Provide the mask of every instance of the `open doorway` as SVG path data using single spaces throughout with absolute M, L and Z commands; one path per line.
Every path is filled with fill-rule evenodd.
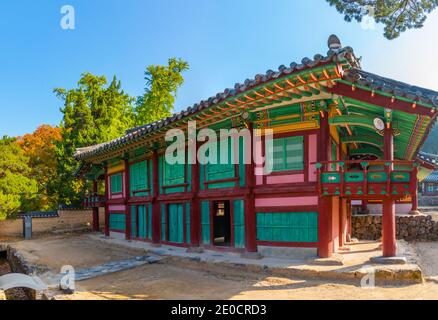
M 217 201 L 213 203 L 213 244 L 216 246 L 220 246 L 227 247 L 231 246 L 231 222 L 230 205 L 230 201 Z

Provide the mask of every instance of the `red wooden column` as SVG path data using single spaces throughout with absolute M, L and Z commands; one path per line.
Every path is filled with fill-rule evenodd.
M 418 174 L 418 167 L 416 166 L 414 166 L 413 173 L 413 178 L 415 181 L 413 184 L 411 194 L 412 199 L 412 203 L 411 214 L 420 214 L 420 213 L 418 209 L 418 182 L 417 178 Z
M 346 240 L 347 242 L 351 242 L 352 236 L 352 209 L 351 200 L 347 200 L 347 236 Z
M 110 233 L 109 226 L 110 228 L 109 219 L 109 200 L 110 196 L 109 191 L 109 186 L 108 167 L 106 163 L 104 168 L 105 174 L 105 229 L 104 227 L 105 236 L 109 236 L 111 234 Z
M 192 164 L 188 163 L 191 167 L 192 185 L 192 200 L 190 208 L 190 246 L 195 248 L 200 246 L 201 232 L 200 206 L 198 195 L 200 188 L 200 180 L 199 173 L 200 167 L 197 158 L 198 146 L 197 148 L 196 137 L 195 141 L 191 141 L 192 144 L 196 144 L 192 151 L 191 158 L 192 156 Z
M 245 247 L 246 253 L 255 257 L 259 257 L 257 253 L 258 249 L 257 248 L 256 232 L 257 232 L 256 222 L 255 203 L 254 189 L 255 183 L 255 170 L 253 158 L 254 158 L 254 153 L 253 142 L 254 138 L 253 131 L 253 125 L 251 122 L 248 127 L 250 134 L 251 139 L 245 142 L 243 153 L 248 148 L 252 151 L 247 153 L 252 156 L 246 161 L 245 168 L 246 189 L 245 204 Z
M 126 218 L 125 236 L 126 240 L 131 240 L 132 219 L 131 218 L 131 208 L 129 204 L 130 192 L 130 167 L 128 159 L 124 159 L 124 168 L 125 166 L 123 182 L 124 182 L 124 193 Z
M 332 256 L 334 248 L 333 235 L 332 237 L 333 231 L 332 218 L 333 214 L 332 210 L 333 206 L 332 201 L 333 201 L 332 197 L 320 197 L 319 202 L 318 234 L 318 256 L 324 258 Z M 328 161 L 329 157 L 330 135 L 328 113 L 325 111 L 321 113 L 320 120 L 320 128 L 318 144 L 318 162 Z
M 99 230 L 99 207 L 96 207 L 97 204 L 95 204 L 92 209 L 93 213 L 93 217 L 92 228 L 93 232 L 98 232 Z M 98 196 L 98 185 L 97 180 L 94 180 L 93 183 L 93 195 L 94 197 Z
M 392 257 L 396 255 L 396 235 L 395 212 L 395 203 L 393 199 L 389 198 L 390 192 L 388 190 L 388 197 L 383 200 L 383 208 L 382 227 L 383 249 L 383 257 Z M 384 130 L 384 160 L 389 161 L 394 161 L 394 146 L 393 133 L 392 128 L 387 126 Z
M 152 243 L 156 245 L 160 243 L 160 214 L 161 212 L 160 208 L 160 204 L 158 200 L 159 192 L 159 176 L 158 153 L 155 149 L 152 156 L 153 171 L 152 169 L 153 187 L 152 210 Z
M 368 211 L 368 201 L 366 200 L 362 200 L 361 209 L 362 213 L 364 213 Z
M 412 207 L 411 211 L 414 213 L 418 211 L 418 191 L 414 191 L 416 192 L 412 194 Z

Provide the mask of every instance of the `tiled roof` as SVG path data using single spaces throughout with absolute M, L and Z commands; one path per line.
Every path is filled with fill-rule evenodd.
M 364 86 L 372 90 L 381 91 L 395 96 L 404 97 L 410 100 L 432 105 L 438 108 L 438 92 L 411 85 L 398 81 L 383 77 L 355 68 L 354 68 L 345 72 L 343 79 L 353 83 Z
M 420 152 L 418 156 L 421 160 L 434 164 L 438 164 L 438 155 L 430 154 L 431 153 Z
M 116 150 L 122 146 L 133 143 L 158 130 L 180 120 L 210 107 L 221 103 L 242 93 L 252 89 L 258 86 L 295 73 L 333 62 L 347 61 L 352 69 L 346 71 L 343 76 L 344 80 L 368 87 L 372 90 L 377 90 L 385 92 L 410 99 L 410 100 L 433 105 L 438 107 L 438 92 L 406 84 L 401 82 L 386 78 L 361 70 L 360 61 L 355 57 L 352 47 L 347 47 L 337 50 L 329 50 L 326 56 L 316 54 L 313 59 L 307 58 L 302 59 L 300 64 L 293 62 L 289 66 L 281 65 L 277 71 L 269 70 L 264 74 L 258 74 L 252 79 L 247 79 L 242 83 L 238 83 L 231 89 L 226 89 L 222 92 L 198 103 L 181 112 L 175 114 L 168 118 L 127 130 L 124 136 L 105 143 L 84 148 L 78 148 L 74 156 L 78 160 L 85 160 L 89 158 L 102 155 Z
M 351 47 L 346 47 L 337 51 L 329 50 L 326 56 L 316 54 L 313 59 L 307 58 L 303 58 L 300 64 L 293 62 L 287 67 L 284 65 L 279 66 L 278 71 L 269 70 L 264 74 L 258 74 L 252 79 L 247 79 L 242 83 L 236 83 L 233 89 L 228 88 L 214 96 L 195 104 L 184 111 L 175 114 L 170 117 L 148 124 L 127 130 L 124 136 L 102 144 L 83 148 L 78 148 L 75 154 L 76 160 L 82 160 L 108 152 L 117 148 L 122 145 L 129 144 L 150 133 L 182 119 L 187 116 L 194 114 L 226 100 L 262 84 L 275 80 L 281 77 L 285 76 L 332 62 L 336 62 L 345 59 L 354 67 L 360 68 L 360 64 Z
M 438 183 L 438 171 L 436 171 L 434 172 L 427 177 L 424 181 L 425 182 L 429 182 Z

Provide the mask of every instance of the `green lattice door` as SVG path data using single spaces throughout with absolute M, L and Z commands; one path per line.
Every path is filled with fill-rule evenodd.
M 139 238 L 144 239 L 146 239 L 147 233 L 147 210 L 145 205 L 140 205 L 138 208 L 138 234 Z
M 168 227 L 169 233 L 168 238 L 169 242 L 178 243 L 183 243 L 184 239 L 184 229 L 183 208 L 183 204 L 169 204 L 168 209 Z

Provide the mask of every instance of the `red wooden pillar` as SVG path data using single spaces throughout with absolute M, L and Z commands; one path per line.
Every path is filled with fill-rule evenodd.
M 416 190 L 412 195 L 412 207 L 411 211 L 413 212 L 417 212 L 418 210 L 418 191 Z
M 333 235 L 333 225 L 332 218 L 333 214 L 332 210 L 333 206 L 332 201 L 332 197 L 328 197 L 324 196 L 319 199 L 318 233 L 318 256 L 324 258 L 332 256 L 334 248 Z M 318 162 L 328 161 L 329 155 L 330 138 L 328 112 L 322 111 L 320 119 L 320 129 L 318 143 Z
M 153 182 L 153 188 L 152 211 L 152 244 L 160 244 L 160 215 L 161 211 L 160 208 L 160 204 L 158 200 L 159 192 L 159 172 L 158 153 L 155 149 L 152 156 L 152 164 L 153 170 L 152 174 Z
M 201 230 L 200 207 L 200 203 L 198 195 L 200 188 L 200 181 L 199 172 L 200 168 L 199 163 L 197 160 L 197 156 L 198 148 L 195 140 L 190 142 L 195 144 L 191 154 L 192 159 L 191 163 L 192 189 L 192 202 L 190 208 L 190 245 L 193 247 L 200 247 Z
M 411 213 L 414 214 L 419 214 L 418 207 L 418 182 L 417 178 L 418 174 L 418 169 L 415 165 L 412 173 L 413 177 L 411 179 L 415 181 L 413 182 L 412 183 L 412 189 L 411 193 L 412 203 Z
M 95 203 L 92 209 L 93 213 L 93 217 L 92 228 L 93 232 L 98 232 L 99 230 L 99 210 L 98 203 L 95 202 Z M 93 183 L 93 196 L 96 197 L 98 196 L 98 185 L 97 180 L 94 180 Z
M 131 240 L 131 233 L 132 225 L 131 220 L 132 222 L 131 213 L 131 208 L 129 204 L 130 192 L 130 167 L 128 159 L 124 159 L 124 166 L 125 168 L 123 176 L 124 189 L 124 193 L 126 218 L 125 236 L 126 240 Z
M 339 208 L 340 212 L 339 221 L 339 247 L 343 247 L 347 241 L 348 235 L 348 203 L 347 199 L 343 198 L 339 198 Z
M 351 200 L 347 200 L 347 235 L 346 240 L 347 242 L 351 242 L 352 236 L 352 209 Z
M 390 194 L 390 190 L 387 190 L 388 197 L 383 200 L 382 234 L 383 242 L 383 257 L 392 257 L 396 255 L 396 235 L 395 212 L 395 203 L 393 199 L 389 198 Z M 394 151 L 393 132 L 391 127 L 386 127 L 384 130 L 384 160 L 389 161 L 394 161 Z
M 104 168 L 105 172 L 105 218 L 105 229 L 104 227 L 105 236 L 109 236 L 110 235 L 109 212 L 109 200 L 110 196 L 109 189 L 109 184 L 108 167 L 106 164 Z
M 366 200 L 362 200 L 361 209 L 361 210 L 363 213 L 368 211 L 368 201 Z
M 255 177 L 254 156 L 253 139 L 254 141 L 253 126 L 251 122 L 248 128 L 250 132 L 250 140 L 244 141 L 244 148 L 243 153 L 248 148 L 252 151 L 247 153 L 251 155 L 250 159 L 246 159 L 245 170 L 246 185 L 245 208 L 245 248 L 247 253 L 257 253 L 257 243 L 256 236 L 257 229 L 256 224 L 255 201 L 254 193 Z

